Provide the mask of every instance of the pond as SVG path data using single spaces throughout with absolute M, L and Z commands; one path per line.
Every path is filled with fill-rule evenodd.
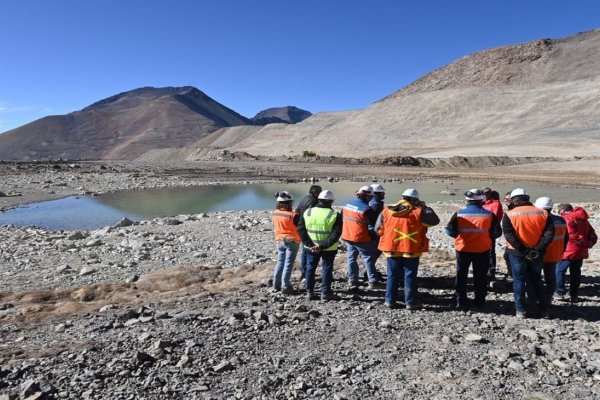
M 157 217 L 231 210 L 261 210 L 272 209 L 275 203 L 274 192 L 286 189 L 293 194 L 297 203 L 308 191 L 310 183 L 269 183 L 264 184 L 198 186 L 185 188 L 179 188 L 136 190 L 105 194 L 94 197 L 68 197 L 63 199 L 32 204 L 20 207 L 0 213 L 0 225 L 35 226 L 53 230 L 91 230 L 114 224 L 125 217 L 135 220 L 143 220 Z M 516 187 L 525 187 L 529 192 L 532 199 L 542 196 L 551 196 L 556 203 L 565 202 L 600 202 L 600 189 L 576 189 L 536 184 L 514 183 L 466 180 L 427 180 L 382 183 L 386 190 L 386 202 L 392 203 L 399 199 L 404 190 L 411 187 L 419 190 L 422 199 L 430 204 L 440 201 L 461 201 L 463 192 L 474 187 L 491 187 L 502 195 Z M 336 197 L 335 205 L 341 206 L 346 201 L 354 197 L 354 192 L 365 183 L 355 182 L 339 182 L 329 183 L 324 181 L 319 183 L 325 189 L 332 190 Z M 456 192 L 455 196 L 440 193 L 444 191 Z

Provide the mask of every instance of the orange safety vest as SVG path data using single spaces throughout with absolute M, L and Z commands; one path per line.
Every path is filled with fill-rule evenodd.
M 274 227 L 275 240 L 278 241 L 290 240 L 300 244 L 301 240 L 296 227 L 293 222 L 295 217 L 298 214 L 292 211 L 277 210 L 272 213 L 272 219 Z
M 515 232 L 515 234 L 518 239 L 525 247 L 530 248 L 535 246 L 540 240 L 542 236 L 549 217 L 546 211 L 537 208 L 532 205 L 515 207 L 511 210 L 506 212 L 506 214 L 510 220 Z M 508 242 L 507 247 L 511 249 L 515 249 Z
M 358 242 L 363 243 L 372 241 L 371 235 L 369 234 L 368 227 L 368 221 L 364 214 L 369 205 L 365 205 L 365 210 L 362 210 L 360 208 L 354 207 L 352 203 L 347 203 L 342 209 L 342 214 L 343 222 L 341 239 L 353 242 Z
M 554 225 L 554 230 L 555 234 L 553 240 L 547 248 L 544 257 L 543 261 L 546 262 L 553 263 L 557 262 L 561 260 L 564 249 L 564 241 L 567 230 L 566 222 L 562 219 L 555 218 L 553 219 Z
M 406 214 L 401 216 L 393 216 L 393 211 L 385 207 L 382 212 L 382 226 L 380 230 L 380 239 L 378 249 L 384 252 L 403 253 L 421 253 L 429 251 L 429 241 L 426 235 L 427 229 L 421 222 L 421 209 L 415 208 Z
M 460 210 L 457 214 L 458 228 L 458 235 L 455 239 L 455 250 L 460 251 L 478 253 L 489 251 L 491 247 L 491 243 L 490 232 L 493 214 L 484 212 L 476 213 L 461 213 Z

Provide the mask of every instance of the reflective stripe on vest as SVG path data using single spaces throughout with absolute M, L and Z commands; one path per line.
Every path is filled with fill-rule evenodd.
M 426 236 L 427 228 L 420 222 L 422 210 L 417 208 L 402 216 L 392 216 L 393 212 L 386 207 L 382 212 L 382 225 L 380 233 L 381 234 L 378 249 L 385 252 L 404 253 L 422 253 L 428 251 L 429 247 L 429 241 Z
M 336 218 L 336 214 L 333 209 L 327 208 L 314 207 L 305 211 L 304 218 L 306 229 L 309 237 L 315 244 L 319 245 L 325 242 L 332 233 Z M 327 251 L 332 250 L 337 250 L 338 246 L 338 242 L 323 250 Z
M 538 209 L 533 206 L 521 206 L 506 212 L 506 214 L 510 220 L 515 232 L 515 235 L 524 246 L 529 248 L 533 247 L 538 243 L 542 236 L 547 222 L 548 216 L 547 211 Z M 508 242 L 507 247 L 512 249 L 513 248 Z
M 358 207 L 350 202 L 345 205 L 342 209 L 343 225 L 341 239 L 353 242 L 369 242 L 372 240 L 368 228 L 368 221 L 364 214 L 367 209 L 370 209 L 368 204 L 362 204 Z
M 565 235 L 567 231 L 567 226 L 563 218 L 553 218 L 555 235 L 553 241 L 549 245 L 546 250 L 543 261 L 552 263 L 557 262 L 561 260 L 564 249 L 564 243 Z
M 491 244 L 490 232 L 493 214 L 490 212 L 465 212 L 464 209 L 457 212 L 458 234 L 455 240 L 455 249 L 459 251 L 475 253 L 482 253 L 490 250 Z
M 272 213 L 272 222 L 273 220 L 275 239 L 276 241 L 289 240 L 299 243 L 301 240 L 296 227 L 293 222 L 294 218 L 297 214 L 293 211 L 289 211 L 277 210 Z

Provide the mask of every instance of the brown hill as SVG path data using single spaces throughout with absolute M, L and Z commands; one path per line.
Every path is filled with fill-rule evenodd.
M 257 113 L 252 119 L 256 125 L 266 125 L 272 123 L 285 123 L 294 124 L 302 121 L 311 116 L 313 114 L 311 113 L 293 106 L 282 107 L 270 108 Z
M 505 156 L 574 156 L 585 155 L 600 156 L 600 29 L 557 40 L 545 39 L 523 44 L 482 51 L 462 58 L 425 76 L 363 110 L 317 114 L 295 125 L 269 124 L 228 148 L 232 151 L 243 151 L 258 155 L 297 155 L 306 150 L 319 154 L 354 157 L 407 155 L 429 157 L 474 156 L 500 155 Z
M 75 158 L 88 159 L 132 159 L 152 149 L 166 147 L 185 146 L 195 142 L 204 136 L 222 127 L 253 124 L 248 119 L 215 101 L 194 87 L 181 87 L 153 88 L 147 87 L 119 94 L 93 104 L 81 110 L 67 115 L 46 117 L 0 135 L 0 159 L 71 159 Z

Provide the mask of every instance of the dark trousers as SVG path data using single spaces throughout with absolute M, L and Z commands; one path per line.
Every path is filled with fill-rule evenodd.
M 569 291 L 571 299 L 577 299 L 581 280 L 581 269 L 583 260 L 573 260 L 563 259 L 558 262 L 556 266 L 556 293 L 563 295 L 567 295 L 566 284 L 566 271 L 569 270 L 570 276 L 570 282 Z
M 486 274 L 489 267 L 490 252 L 475 253 L 456 251 L 456 278 L 455 282 L 456 294 L 456 299 L 457 305 L 464 305 L 467 300 L 467 283 L 469 267 L 472 263 L 473 269 L 475 300 L 475 305 L 481 305 L 485 304 L 485 300 L 487 293 L 487 281 Z
M 307 292 L 314 292 L 316 269 L 320 260 L 322 260 L 322 280 L 321 291 L 324 295 L 332 292 L 331 288 L 333 280 L 333 271 L 334 261 L 337 251 L 322 251 L 319 253 L 312 253 L 307 251 L 306 285 Z
M 489 253 L 490 258 L 489 259 L 489 273 L 493 275 L 494 274 L 496 273 L 496 245 L 495 247 L 496 240 L 492 239 L 491 247 Z

